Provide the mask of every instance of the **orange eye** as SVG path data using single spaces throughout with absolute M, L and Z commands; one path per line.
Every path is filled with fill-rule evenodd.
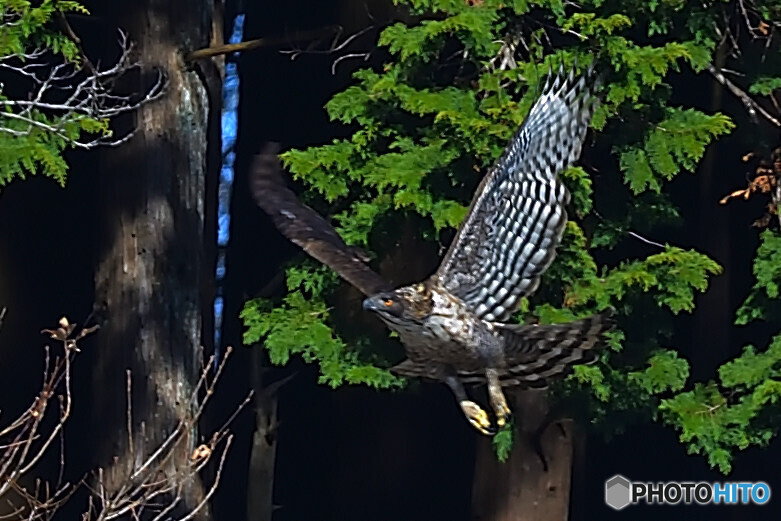
M 389 307 L 393 305 L 393 300 L 389 299 L 385 299 L 383 302 L 386 307 Z

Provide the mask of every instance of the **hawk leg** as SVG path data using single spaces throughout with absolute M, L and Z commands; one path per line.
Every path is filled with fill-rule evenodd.
M 495 430 L 491 424 L 487 414 L 478 404 L 473 401 L 469 400 L 464 388 L 460 381 L 454 373 L 445 377 L 444 381 L 453 392 L 463 412 L 470 424 L 482 433 L 488 435 L 494 434 Z
M 492 367 L 486 370 L 486 377 L 490 402 L 497 419 L 497 424 L 500 428 L 504 426 L 511 414 L 504 394 L 500 383 L 498 371 Z

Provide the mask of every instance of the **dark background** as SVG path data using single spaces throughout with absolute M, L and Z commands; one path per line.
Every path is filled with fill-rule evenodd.
M 465 422 L 444 385 L 413 385 L 400 392 L 378 392 L 361 387 L 332 389 L 317 384 L 317 370 L 294 360 L 288 367 L 273 370 L 280 377 L 296 374 L 280 391 L 278 449 L 275 484 L 276 521 L 468 520 L 476 434 Z M 97 176 L 112 174 L 100 171 L 99 154 L 68 153 L 72 172 L 65 190 L 43 177 L 13 182 L 0 195 L 0 305 L 9 309 L 0 334 L 0 391 L 4 418 L 13 418 L 39 389 L 44 339 L 37 333 L 64 315 L 81 322 L 92 310 L 95 221 L 93 187 Z M 250 348 L 241 346 L 241 325 L 236 316 L 246 298 L 259 294 L 297 250 L 281 237 L 250 199 L 246 189 L 247 166 L 253 154 L 269 139 L 290 147 L 318 146 L 350 131 L 329 122 L 323 107 L 332 94 L 349 85 L 349 73 L 364 62 L 345 60 L 332 75 L 333 55 L 302 52 L 295 60 L 267 47 L 240 56 L 241 97 L 238 157 L 229 258 L 225 339 L 238 348 L 216 403 L 216 417 L 231 412 L 249 386 Z M 716 367 L 749 342 L 765 346 L 769 333 L 760 326 L 733 327 L 734 313 L 751 284 L 751 260 L 757 244 L 757 230 L 749 226 L 763 211 L 762 203 L 737 201 L 721 207 L 717 200 L 743 184 L 747 168 L 739 158 L 763 138 L 741 129 L 739 133 L 718 141 L 695 176 L 683 174 L 669 185 L 674 199 L 681 209 L 684 227 L 664 231 L 653 239 L 703 251 L 724 265 L 724 275 L 714 278 L 706 294 L 698 297 L 694 314 L 678 316 L 671 344 L 692 362 L 694 380 L 712 378 Z M 781 510 L 778 499 L 763 507 L 632 507 L 617 514 L 603 505 L 603 482 L 618 472 L 634 480 L 767 481 L 774 490 L 781 491 L 778 442 L 765 449 L 750 449 L 736 456 L 733 473 L 726 477 L 710 469 L 702 456 L 687 454 L 673 430 L 655 424 L 628 427 L 624 433 L 608 440 L 598 431 L 581 426 L 588 436 L 576 459 L 570 518 L 576 521 L 596 519 L 777 519 Z M 348 1 L 297 0 L 285 2 L 247 2 L 245 39 L 340 24 L 350 33 L 372 23 L 382 28 L 393 12 L 379 0 L 372 5 Z M 243 519 L 247 491 L 246 472 L 253 422 L 252 413 L 244 412 L 235 423 L 237 438 L 215 507 L 218 519 Z M 716 103 L 740 125 L 747 125 L 742 106 L 725 93 L 722 101 L 712 99 L 713 85 L 708 77 L 683 73 L 670 75 L 680 98 L 673 101 L 711 111 Z M 78 382 L 90 380 L 90 342 L 77 361 L 75 411 L 67 433 L 69 472 L 74 477 L 90 470 L 79 466 L 79 453 L 90 450 L 89 434 L 82 426 L 89 413 L 79 408 L 79 393 L 97 392 Z M 100 5 L 94 5 L 94 19 L 81 22 L 78 30 L 95 49 L 114 37 L 100 23 Z M 377 29 L 354 43 L 358 50 L 373 50 L 372 63 L 381 63 L 381 51 L 374 48 Z M 647 247 L 638 241 L 637 253 Z

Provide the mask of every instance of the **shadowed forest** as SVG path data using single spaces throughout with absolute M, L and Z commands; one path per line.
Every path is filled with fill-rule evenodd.
M 604 504 L 605 481 L 618 473 L 636 481 L 764 482 L 781 493 L 778 405 L 781 351 L 779 336 L 781 125 L 781 2 L 543 2 L 339 0 L 245 1 L 82 1 L 89 14 L 46 0 L 54 15 L 37 31 L 64 35 L 85 76 L 122 61 L 121 28 L 140 67 L 123 68 L 109 87 L 130 100 L 128 110 L 86 114 L 128 141 L 86 146 L 46 142 L 68 165 L 64 185 L 41 157 L 31 156 L 31 169 L 9 167 L 31 146 L 13 118 L 0 118 L 5 133 L 0 141 L 0 340 L 0 515 L 15 519 L 125 519 L 433 520 L 777 519 L 781 508 L 775 495 L 766 505 L 633 505 L 618 512 Z M 289 184 L 304 201 L 333 222 L 348 243 L 367 250 L 371 265 L 396 287 L 423 280 L 436 269 L 480 180 L 526 115 L 550 70 L 589 64 L 606 71 L 599 108 L 574 173 L 563 178 L 573 196 L 563 243 L 538 292 L 524 301 L 518 319 L 527 323 L 563 322 L 615 308 L 617 329 L 597 362 L 545 391 L 508 392 L 515 420 L 494 439 L 471 428 L 445 385 L 392 376 L 386 369 L 404 358 L 403 345 L 361 307 L 361 294 L 313 261 L 279 232 L 248 190 L 252 161 L 267 142 L 280 143 Z M 225 280 L 216 282 L 219 172 L 226 156 L 220 129 L 226 64 L 236 64 L 240 82 Z M 0 41 L 0 101 L 34 99 L 35 82 L 17 74 L 19 53 Z M 245 16 L 242 41 L 261 40 L 249 48 L 194 57 L 190 53 L 227 44 L 238 13 Z M 220 345 L 215 346 L 213 300 L 224 296 Z M 0 0 L 5 25 L 29 3 Z M 37 479 L 69 486 L 61 495 L 35 485 Z M 55 128 L 60 112 L 42 111 Z M 29 444 L 41 460 L 16 450 Z M 80 122 L 86 135 L 103 131 Z M 472 393 L 488 404 L 482 385 Z

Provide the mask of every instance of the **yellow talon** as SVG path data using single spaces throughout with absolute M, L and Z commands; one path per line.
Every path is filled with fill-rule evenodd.
M 490 436 L 496 432 L 491 425 L 488 415 L 481 407 L 474 402 L 467 400 L 460 402 L 461 408 L 469 422 L 478 430 L 482 433 Z
M 501 404 L 497 413 L 497 425 L 502 428 L 507 422 L 507 418 L 511 417 L 511 412 L 509 408 L 508 408 L 506 404 Z

